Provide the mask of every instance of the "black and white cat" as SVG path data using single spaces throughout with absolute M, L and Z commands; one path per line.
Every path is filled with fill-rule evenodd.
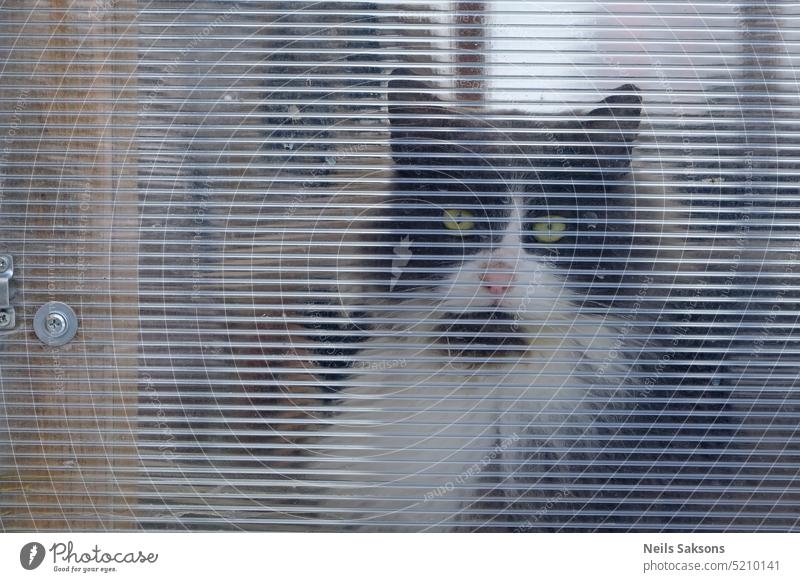
M 534 458 L 559 458 L 569 446 L 570 436 L 590 430 L 597 406 L 586 399 L 595 386 L 621 386 L 630 368 L 622 357 L 616 318 L 584 312 L 614 301 L 614 279 L 629 249 L 626 224 L 617 193 L 631 187 L 627 178 L 642 105 L 635 86 L 622 86 L 587 114 L 541 117 L 515 112 L 487 114 L 448 107 L 432 96 L 431 87 L 400 70 L 390 82 L 391 143 L 397 177 L 383 217 L 389 252 L 378 263 L 384 265 L 383 299 L 364 307 L 366 315 L 358 325 L 365 330 L 333 416 L 313 445 L 319 460 L 310 463 L 310 474 L 326 489 L 324 517 L 365 530 L 477 529 L 493 516 L 477 509 L 506 491 L 536 486 L 535 478 L 524 478 Z

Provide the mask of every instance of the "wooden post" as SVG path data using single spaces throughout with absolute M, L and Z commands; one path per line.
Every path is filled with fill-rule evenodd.
M 14 255 L 18 290 L 14 303 L 17 310 L 17 330 L 2 338 L 2 382 L 10 430 L 10 451 L 15 467 L 4 474 L 3 487 L 2 529 L 14 531 L 36 529 L 101 530 L 132 527 L 136 451 L 134 443 L 137 381 L 137 204 L 134 136 L 136 81 L 135 1 L 127 0 L 99 3 L 95 0 L 47 0 L 30 9 L 30 2 L 14 0 L 4 6 L 21 12 L 8 12 L 4 28 L 19 36 L 8 54 L 10 78 L 2 87 L 4 128 L 17 122 L 15 133 L 5 135 L 9 148 L 2 198 L 4 251 Z M 33 318 L 38 306 L 53 300 L 68 303 L 77 313 L 80 328 L 74 340 L 62 347 L 45 347 L 33 333 Z
M 484 101 L 485 82 L 483 78 L 485 74 L 485 26 L 486 22 L 485 9 L 485 2 L 457 2 L 455 20 L 456 27 L 455 36 L 459 38 L 456 43 L 456 48 L 459 52 L 456 58 L 456 96 L 459 101 L 467 102 L 471 104 L 479 105 Z

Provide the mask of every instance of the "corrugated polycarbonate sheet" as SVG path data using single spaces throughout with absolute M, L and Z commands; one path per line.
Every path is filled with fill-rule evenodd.
M 13 255 L 16 328 L 0 332 L 0 522 L 4 529 L 186 529 L 348 531 L 788 531 L 798 520 L 798 232 L 800 156 L 797 83 L 800 4 L 793 2 L 710 2 L 500 1 L 476 2 L 78 1 L 69 4 L 5 2 L 0 9 L 0 168 L 2 252 Z M 44 347 L 33 332 L 33 315 L 47 301 L 65 301 L 76 311 L 81 328 L 66 347 Z

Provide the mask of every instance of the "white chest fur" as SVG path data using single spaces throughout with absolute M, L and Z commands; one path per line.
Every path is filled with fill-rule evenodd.
M 614 332 L 591 322 L 572 327 L 570 338 L 583 337 L 585 342 L 573 339 L 545 342 L 521 357 L 473 367 L 443 358 L 440 347 L 425 344 L 418 336 L 394 338 L 392 349 L 369 346 L 382 343 L 379 338 L 366 344 L 353 370 L 350 387 L 343 392 L 341 402 L 316 443 L 324 457 L 311 464 L 316 479 L 327 482 L 326 518 L 349 521 L 359 529 L 397 527 L 447 529 L 455 526 L 481 498 L 480 479 L 498 471 L 511 477 L 523 461 L 520 444 L 536 442 L 547 448 L 560 446 L 559 435 L 565 435 L 577 424 L 590 425 L 594 412 L 587 398 L 593 384 L 602 380 L 591 371 L 608 359 Z M 506 477 L 493 475 L 490 481 L 503 482 Z M 536 456 L 527 449 L 523 456 Z

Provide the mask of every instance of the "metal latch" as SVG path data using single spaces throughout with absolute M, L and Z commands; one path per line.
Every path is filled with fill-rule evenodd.
M 4 254 L 0 256 L 0 331 L 4 330 L 13 329 L 15 325 L 15 311 L 11 304 L 11 280 L 13 276 L 13 258 L 9 255 Z

